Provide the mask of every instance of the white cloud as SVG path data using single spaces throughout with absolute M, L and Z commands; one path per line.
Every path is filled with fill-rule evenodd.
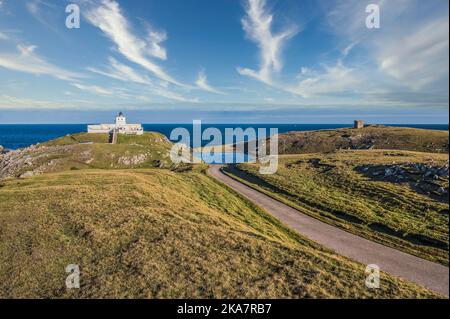
M 149 53 L 150 55 L 160 59 L 165 60 L 167 59 L 167 54 L 166 49 L 159 45 L 167 39 L 167 35 L 165 32 L 149 31 Z
M 345 47 L 342 51 L 343 58 L 346 58 L 350 53 L 353 49 L 358 43 L 359 42 L 355 41 L 351 43 Z
M 59 9 L 55 4 L 47 1 L 41 0 L 28 0 L 25 6 L 27 10 L 32 16 L 36 20 L 43 25 L 54 32 L 60 33 L 61 29 L 57 23 L 57 13 Z
M 26 7 L 30 14 L 37 16 L 39 12 L 39 1 L 30 1 L 26 3 Z
M 117 2 L 110 0 L 102 0 L 101 5 L 90 9 L 86 13 L 86 17 L 89 22 L 100 29 L 107 37 L 117 45 L 117 50 L 130 61 L 139 65 L 151 72 L 158 78 L 176 85 L 183 86 L 182 84 L 175 80 L 169 75 L 158 65 L 151 60 L 150 57 L 162 58 L 166 58 L 165 50 L 161 48 L 160 43 L 166 38 L 157 33 L 152 33 L 147 42 L 132 33 L 129 23 L 122 13 L 120 6 Z
M 144 92 L 140 94 L 133 95 L 133 99 L 138 99 L 144 101 L 154 101 L 154 95 L 157 96 L 162 97 L 168 100 L 180 102 L 191 103 L 197 103 L 200 101 L 195 98 L 188 98 L 180 94 L 162 86 L 153 85 L 147 88 L 146 88 Z M 146 95 L 148 94 L 152 94 L 152 96 Z
M 377 91 L 390 92 L 395 99 L 401 96 L 406 97 L 408 91 L 412 93 L 422 90 L 423 95 L 432 90 L 441 94 L 440 101 L 443 93 L 448 98 L 448 74 L 449 62 L 448 58 L 449 50 L 448 1 L 434 2 L 415 0 L 388 1 L 382 0 L 375 0 L 371 2 L 380 5 L 381 21 L 381 28 L 377 30 L 365 28 L 365 21 L 366 15 L 360 13 L 365 12 L 366 2 L 358 0 L 339 0 L 332 6 L 326 1 L 328 12 L 327 17 L 329 25 L 329 30 L 337 36 L 337 40 L 346 43 L 351 43 L 343 52 L 345 58 L 350 49 L 355 50 L 353 43 L 357 43 L 359 52 L 365 52 L 366 60 L 354 68 L 366 68 L 363 64 L 372 65 L 371 69 L 366 70 L 366 80 L 376 81 L 378 86 Z M 417 100 L 418 95 L 414 95 Z
M 130 67 L 119 62 L 115 58 L 110 57 L 109 59 L 110 67 L 105 71 L 97 69 L 92 67 L 88 68 L 89 71 L 105 76 L 113 78 L 119 80 L 127 82 L 129 81 L 141 84 L 150 84 L 152 83 L 150 79 L 138 73 Z
M 133 82 L 141 85 L 145 85 L 145 90 L 156 95 L 172 100 L 186 102 L 190 102 L 194 101 L 183 96 L 170 90 L 166 81 L 162 81 L 158 84 L 154 82 L 146 76 L 142 75 L 132 68 L 119 62 L 110 56 L 109 61 L 110 65 L 107 70 L 100 70 L 89 66 L 88 70 L 94 73 L 98 74 L 128 83 Z
M 317 72 L 308 69 L 302 68 L 301 73 L 299 76 L 301 80 L 297 85 L 286 87 L 286 91 L 307 98 L 321 96 L 329 96 L 342 93 L 354 91 L 362 84 L 362 79 L 356 70 L 346 67 L 339 61 L 335 66 L 331 67 L 325 66 L 323 71 Z
M 170 100 L 173 100 L 181 102 L 188 102 L 197 103 L 199 99 L 193 99 L 187 98 L 175 92 L 169 90 L 162 87 L 155 87 L 152 89 L 152 93 Z
M 17 46 L 18 54 L 0 54 L 0 67 L 16 71 L 38 75 L 48 75 L 63 80 L 71 80 L 83 77 L 82 75 L 66 70 L 50 63 L 36 54 L 35 51 L 38 47 L 34 45 L 27 46 L 22 44 Z
M 428 85 L 433 84 L 444 77 L 448 77 L 449 61 L 448 57 L 449 51 L 449 27 L 448 17 L 432 21 L 428 23 L 419 25 L 418 28 L 407 33 L 402 37 L 402 41 L 395 39 L 384 39 L 379 42 L 380 46 L 376 58 L 382 71 L 408 86 L 414 90 L 418 90 Z
M 274 83 L 272 77 L 274 72 L 279 72 L 282 68 L 283 64 L 281 58 L 282 49 L 287 40 L 294 36 L 298 31 L 298 27 L 289 27 L 275 34 L 272 31 L 273 16 L 266 8 L 266 0 L 248 0 L 246 11 L 246 15 L 242 20 L 243 28 L 248 38 L 258 45 L 260 52 L 260 69 L 257 71 L 246 68 L 238 68 L 238 72 L 243 75 L 249 76 L 270 85 Z
M 92 94 L 107 95 L 113 95 L 114 93 L 114 91 L 94 85 L 86 85 L 78 83 L 72 83 L 71 85 L 81 90 Z
M 200 71 L 198 74 L 198 77 L 196 81 L 196 85 L 201 89 L 208 92 L 218 94 L 223 94 L 225 93 L 209 85 L 207 81 L 207 77 L 204 71 Z
M 0 97 L 0 109 L 27 109 L 31 108 L 54 109 L 59 109 L 64 108 L 71 109 L 80 107 L 79 103 L 73 103 L 74 101 L 67 102 L 67 101 L 62 102 L 45 100 L 34 99 L 28 98 L 19 97 L 2 94 Z
M 128 89 L 116 87 L 110 89 L 94 85 L 87 85 L 79 83 L 71 83 L 71 85 L 81 90 L 89 93 L 95 95 L 99 95 L 109 97 L 113 97 L 133 101 L 137 99 L 145 101 L 151 101 L 152 99 L 148 96 L 140 94 L 131 93 Z M 197 102 L 197 99 L 188 99 L 181 95 L 166 89 L 159 87 L 151 87 L 151 93 L 167 99 L 182 102 Z
M 306 98 L 310 98 L 324 96 L 334 96 L 346 92 L 355 91 L 356 87 L 360 85 L 360 77 L 357 71 L 344 65 L 340 58 L 335 66 L 324 66 L 323 70 L 316 70 L 306 67 L 302 67 L 298 76 L 299 81 L 295 84 L 283 83 L 279 83 L 272 78 L 274 74 L 281 71 L 283 64 L 281 58 L 283 46 L 285 42 L 297 33 L 298 29 L 297 27 L 286 28 L 275 35 L 272 30 L 273 16 L 267 9 L 265 0 L 248 0 L 246 15 L 242 21 L 244 30 L 249 38 L 257 44 L 260 50 L 261 60 L 261 66 L 259 71 L 240 68 L 238 70 L 240 74 L 252 77 L 279 90 L 291 93 Z M 342 51 L 342 58 L 346 57 L 358 42 L 353 40 L 350 45 L 346 46 Z
M 300 75 L 305 75 L 310 73 L 311 71 L 309 68 L 305 67 L 301 67 L 300 71 Z
M 5 41 L 9 39 L 9 37 L 4 33 L 0 32 L 0 40 L 5 40 Z

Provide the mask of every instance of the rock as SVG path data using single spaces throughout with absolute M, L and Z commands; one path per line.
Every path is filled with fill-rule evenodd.
M 15 177 L 19 176 L 20 173 L 26 171 L 19 177 L 28 177 L 34 175 L 41 174 L 52 169 L 57 160 L 48 161 L 48 158 L 53 155 L 57 155 L 70 152 L 71 150 L 70 146 L 56 146 L 50 147 L 33 145 L 27 148 L 11 151 L 0 155 L 0 179 Z M 36 167 L 36 163 L 42 163 L 40 167 Z
M 140 154 L 129 157 L 123 156 L 118 159 L 118 163 L 127 166 L 138 165 L 143 163 L 146 161 L 147 157 L 145 154 Z
M 28 171 L 20 175 L 20 178 L 25 178 L 34 176 L 36 174 L 32 171 Z
M 449 177 L 449 169 L 444 167 L 442 168 L 437 171 L 437 175 L 441 176 L 442 177 Z
M 385 177 L 388 177 L 394 175 L 394 170 L 390 168 L 386 168 L 388 169 L 385 169 Z
M 437 189 L 437 192 L 440 194 L 444 195 L 448 193 L 448 191 L 443 187 L 441 187 Z

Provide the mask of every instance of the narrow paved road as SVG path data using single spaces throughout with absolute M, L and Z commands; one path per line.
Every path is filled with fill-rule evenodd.
M 379 266 L 381 270 L 395 276 L 412 281 L 444 295 L 449 296 L 449 271 L 448 267 L 422 259 L 349 233 L 336 227 L 327 224 L 304 214 L 256 190 L 222 173 L 219 165 L 213 165 L 208 171 L 210 175 L 238 192 L 277 218 L 282 222 L 302 235 L 342 255 L 366 265 L 375 264 Z

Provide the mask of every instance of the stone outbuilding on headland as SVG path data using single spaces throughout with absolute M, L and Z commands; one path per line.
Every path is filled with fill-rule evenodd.
M 355 129 L 359 129 L 364 128 L 364 121 L 360 120 L 355 120 L 354 123 L 354 127 Z

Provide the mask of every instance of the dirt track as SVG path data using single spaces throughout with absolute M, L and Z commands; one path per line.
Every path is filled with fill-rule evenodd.
M 232 188 L 278 219 L 282 222 L 302 235 L 342 255 L 366 265 L 375 264 L 379 266 L 382 271 L 422 285 L 445 296 L 449 296 L 449 268 L 408 254 L 349 233 L 343 230 L 320 221 L 304 214 L 244 184 L 222 173 L 219 165 L 213 165 L 209 170 L 209 175 Z

